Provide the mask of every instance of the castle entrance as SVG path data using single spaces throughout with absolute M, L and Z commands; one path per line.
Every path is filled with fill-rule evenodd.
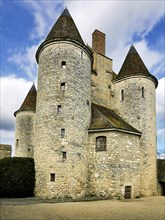
M 131 199 L 131 186 L 125 186 L 125 199 Z

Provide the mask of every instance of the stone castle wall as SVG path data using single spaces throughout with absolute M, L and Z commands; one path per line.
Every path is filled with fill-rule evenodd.
M 36 142 L 34 158 L 35 159 L 36 179 L 36 187 L 35 191 L 37 196 L 53 198 L 51 197 L 76 197 L 83 196 L 86 190 L 87 156 L 88 131 L 91 115 L 91 62 L 86 51 L 74 44 L 66 41 L 64 42 L 55 42 L 46 46 L 40 54 L 39 59 L 38 89 L 37 96 L 36 123 Z
M 12 150 L 11 145 L 5 144 L 0 144 L 0 159 L 2 159 L 6 157 L 11 157 L 11 154 Z
M 141 195 L 144 196 L 156 195 L 157 191 L 156 163 L 156 109 L 155 102 L 156 104 L 155 97 L 155 86 L 153 82 L 150 78 L 140 77 L 131 77 L 125 79 L 121 81 L 114 81 L 114 96 L 113 107 L 116 112 L 131 125 L 133 126 L 141 132 L 142 132 L 142 136 L 140 140 L 140 146 L 141 152 L 143 156 L 141 162 Z M 124 100 L 122 100 L 122 89 L 124 92 Z M 143 92 L 141 91 L 143 86 Z
M 111 97 L 112 99 L 111 92 L 112 80 L 113 76 L 112 69 L 112 60 L 102 55 L 96 53 L 92 54 L 94 55 L 93 69 L 95 70 L 95 74 L 92 74 L 92 79 L 91 83 L 92 87 L 92 102 L 98 104 L 102 105 L 106 107 L 111 107 Z
M 21 111 L 16 114 L 16 122 L 15 141 L 15 156 L 18 157 L 28 157 L 33 158 L 34 150 L 35 127 L 35 113 L 33 112 Z
M 140 164 L 141 156 L 139 146 L 139 137 L 131 134 L 120 132 L 110 131 L 108 132 L 98 132 L 89 134 L 89 175 L 88 173 L 89 181 L 89 194 L 106 197 L 110 196 L 111 197 L 115 197 L 124 198 L 125 194 L 125 186 L 131 186 L 132 190 L 131 197 L 139 196 L 140 192 Z M 107 144 L 106 151 L 96 151 L 96 136 L 106 136 L 107 140 L 106 142 Z

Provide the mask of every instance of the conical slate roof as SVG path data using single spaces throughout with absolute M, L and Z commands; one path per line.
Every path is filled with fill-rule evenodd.
M 38 61 L 40 52 L 41 52 L 45 45 L 55 41 L 68 41 L 73 42 L 77 44 L 85 49 L 87 53 L 88 53 L 92 61 L 92 51 L 85 45 L 79 32 L 67 8 L 62 12 L 62 13 L 52 28 L 45 40 L 39 47 L 36 53 L 36 59 L 38 63 Z
M 66 8 L 56 22 L 48 35 L 45 41 L 45 42 L 51 40 L 55 39 L 60 38 L 64 40 L 68 39 L 72 39 L 81 43 L 81 44 L 85 44 L 84 43 L 76 26 L 67 8 Z
M 134 75 L 134 76 L 139 75 L 143 75 L 152 78 L 154 82 L 156 87 L 157 87 L 158 82 L 156 78 L 152 75 L 151 75 L 141 58 L 133 45 L 132 45 L 129 50 L 129 51 L 121 68 L 118 75 L 117 75 L 116 79 L 120 79 L 128 77 Z
M 93 104 L 92 105 L 92 112 L 91 123 L 89 128 L 89 132 L 94 132 L 98 130 L 103 130 L 103 131 L 107 129 L 110 130 L 116 130 L 125 132 L 132 133 L 139 135 L 141 135 L 141 132 L 140 132 L 136 129 L 130 125 L 118 115 L 117 115 L 115 111 L 99 105 Z
M 35 113 L 36 109 L 36 102 L 37 92 L 34 84 L 33 84 L 26 97 L 21 106 L 14 114 L 15 117 L 17 113 L 21 111 L 34 111 Z

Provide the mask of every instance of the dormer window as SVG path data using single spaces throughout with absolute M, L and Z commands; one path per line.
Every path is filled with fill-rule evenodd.
M 66 67 L 66 61 L 62 61 L 61 66 L 61 68 L 65 69 Z

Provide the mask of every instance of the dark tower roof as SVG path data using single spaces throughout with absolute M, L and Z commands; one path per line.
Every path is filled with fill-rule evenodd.
M 151 75 L 141 58 L 133 45 L 132 45 L 129 50 L 129 51 L 121 68 L 118 75 L 117 75 L 116 79 L 120 79 L 125 78 L 131 76 L 138 76 L 136 75 L 142 76 L 146 76 L 152 78 L 155 84 L 155 87 L 157 87 L 158 83 L 157 79 L 152 75 Z
M 14 114 L 15 117 L 17 113 L 21 111 L 34 111 L 35 113 L 36 109 L 36 102 L 37 92 L 34 84 L 33 84 L 26 97 L 21 106 Z
M 81 44 L 85 44 L 84 43 L 76 26 L 67 8 L 66 8 L 58 19 L 49 33 L 45 41 L 45 42 L 51 40 L 55 39 L 60 38 L 64 40 L 68 39 L 66 38 L 72 39 L 81 43 Z
M 86 49 L 90 55 L 91 57 L 91 53 L 89 50 L 85 45 L 79 32 L 67 8 L 66 7 L 52 28 L 45 40 L 40 46 L 37 51 L 36 55 L 37 63 L 38 61 L 38 56 L 43 47 L 47 44 L 51 42 L 58 41 L 70 41 L 78 44 Z

